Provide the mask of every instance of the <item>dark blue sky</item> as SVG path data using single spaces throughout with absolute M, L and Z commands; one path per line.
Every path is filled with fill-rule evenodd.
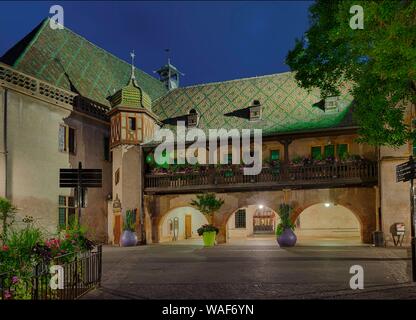
M 288 71 L 288 67 L 284 63 L 287 52 L 293 47 L 295 38 L 300 37 L 308 26 L 307 10 L 311 2 L 294 1 L 244 2 L 235 1 L 229 2 L 218 1 L 212 2 L 166 2 L 162 1 L 148 2 L 92 2 L 88 1 L 80 2 L 59 1 L 47 2 L 34 1 L 30 2 L 0 2 L 0 55 L 35 27 L 43 18 L 50 16 L 49 9 L 52 4 L 61 4 L 64 9 L 64 22 L 66 26 L 95 44 L 129 62 L 129 53 L 133 48 L 136 52 L 136 66 L 150 74 L 166 61 L 165 48 L 170 48 L 172 61 L 186 76 L 182 78 L 181 85 L 186 85 L 227 80 Z

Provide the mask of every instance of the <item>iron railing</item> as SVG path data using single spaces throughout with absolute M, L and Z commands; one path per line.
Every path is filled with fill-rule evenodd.
M 66 254 L 54 259 L 48 264 L 41 263 L 35 266 L 31 275 L 25 278 L 17 278 L 14 272 L 5 273 L 0 275 L 0 300 L 21 299 L 44 300 L 72 300 L 80 297 L 101 284 L 102 266 L 102 246 L 100 245 L 93 249 L 82 253 L 72 253 Z M 51 281 L 53 275 L 50 268 L 53 265 L 62 267 L 62 286 L 55 289 L 52 288 Z M 59 284 L 54 278 L 52 282 Z
M 278 184 L 282 185 L 287 184 L 289 185 L 296 184 L 300 186 L 303 184 L 332 184 L 354 182 L 377 182 L 377 162 L 373 161 L 358 161 L 354 162 L 306 165 L 295 165 L 263 168 L 261 172 L 257 175 L 244 175 L 242 168 L 237 167 L 233 169 L 230 168 L 224 169 L 220 167 L 208 167 L 204 170 L 188 173 L 179 173 L 147 174 L 145 177 L 145 188 L 149 191 L 160 189 L 165 189 L 178 190 L 178 188 L 193 186 L 226 186 L 237 185 L 235 186 L 260 184 L 269 185 Z

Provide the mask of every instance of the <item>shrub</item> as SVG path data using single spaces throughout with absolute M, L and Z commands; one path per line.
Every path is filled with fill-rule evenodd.
M 210 232 L 215 231 L 218 235 L 219 230 L 218 228 L 212 225 L 206 224 L 197 229 L 197 231 L 199 236 L 202 236 L 204 232 Z
M 135 232 L 135 220 L 132 211 L 128 210 L 127 209 L 125 220 L 123 226 L 123 230 L 128 231 Z
M 1 240 L 4 242 L 7 235 L 8 228 L 13 224 L 14 220 L 14 215 L 17 209 L 13 205 L 8 199 L 0 197 L 0 219 L 2 223 L 2 231 L 0 235 Z
M 279 236 L 282 234 L 285 229 L 289 228 L 293 230 L 295 229 L 295 225 L 291 222 L 290 218 L 291 214 L 293 211 L 293 207 L 289 204 L 282 203 L 279 207 L 278 214 L 281 220 L 279 224 L 277 225 L 276 230 L 276 235 Z

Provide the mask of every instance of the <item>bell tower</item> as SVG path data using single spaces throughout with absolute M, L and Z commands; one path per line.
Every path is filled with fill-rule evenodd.
M 108 223 L 108 233 L 110 242 L 114 244 L 119 244 L 122 232 L 124 218 L 127 210 L 135 212 L 136 220 L 136 232 L 141 242 L 140 235 L 144 234 L 142 229 L 144 219 L 142 189 L 143 189 L 142 182 L 143 154 L 141 144 L 152 140 L 156 127 L 160 122 L 158 118 L 152 111 L 152 102 L 150 97 L 140 86 L 136 80 L 134 62 L 135 54 L 132 52 L 131 74 L 128 83 L 112 95 L 109 99 L 112 108 L 107 113 L 110 118 L 110 148 L 112 152 L 112 166 L 112 182 L 112 209 L 109 210 Z
M 179 82 L 180 76 L 185 75 L 179 71 L 175 66 L 170 63 L 170 58 L 168 58 L 168 63 L 156 71 L 155 72 L 159 75 L 159 79 L 165 86 L 169 91 L 175 89 L 179 87 Z

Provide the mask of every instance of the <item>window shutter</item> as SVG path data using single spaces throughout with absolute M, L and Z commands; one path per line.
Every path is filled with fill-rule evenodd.
M 66 136 L 66 127 L 62 125 L 60 125 L 59 128 L 58 141 L 59 139 L 59 151 L 66 151 L 65 134 Z
M 335 149 L 334 145 L 326 145 L 324 148 L 324 154 L 325 158 L 332 157 L 334 157 L 335 153 Z
M 270 159 L 272 161 L 276 161 L 280 159 L 280 154 L 279 150 L 271 150 Z
M 347 153 L 348 151 L 348 145 L 346 144 L 338 144 L 337 149 L 337 155 L 341 157 Z
M 69 152 L 74 154 L 75 152 L 75 129 L 69 127 L 68 134 L 68 144 Z
M 315 160 L 321 157 L 321 148 L 320 146 L 316 146 L 311 148 L 311 155 L 312 159 L 316 159 Z

